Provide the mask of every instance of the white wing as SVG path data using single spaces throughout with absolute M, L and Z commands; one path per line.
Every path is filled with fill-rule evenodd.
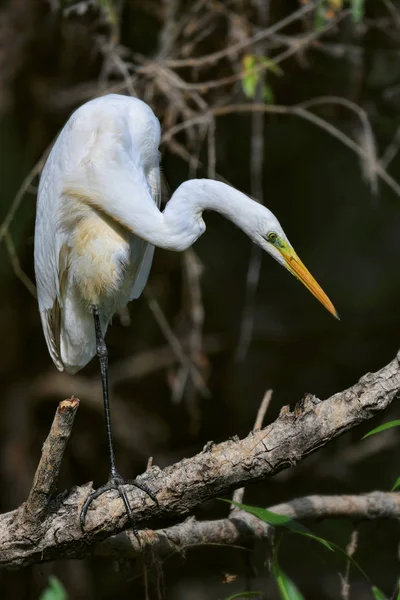
M 44 334 L 50 355 L 59 370 L 64 370 L 60 355 L 60 310 L 62 306 L 62 288 L 68 272 L 68 262 L 69 248 L 66 234 L 57 229 L 57 217 L 60 205 L 60 196 L 58 171 L 59 165 L 58 158 L 60 151 L 60 137 L 53 148 L 47 161 L 41 176 L 38 195 L 35 231 L 35 270 L 39 308 Z
M 139 298 L 147 282 L 151 268 L 155 247 L 151 244 L 147 244 L 141 264 L 135 279 L 131 294 L 129 300 L 131 300 Z M 160 169 L 158 164 L 149 170 L 148 179 L 152 196 L 158 208 L 160 208 L 161 202 L 161 192 Z
M 60 354 L 61 309 L 63 305 L 63 290 L 68 278 L 69 262 L 69 236 L 62 224 L 65 186 L 66 177 L 72 174 L 77 175 L 83 171 L 85 163 L 93 158 L 94 163 L 98 162 L 100 173 L 109 168 L 112 175 L 116 157 L 121 155 L 123 164 L 138 164 L 138 173 L 134 181 L 145 182 L 140 173 L 147 163 L 152 166 L 146 175 L 155 204 L 159 205 L 159 186 L 158 147 L 160 135 L 159 123 L 149 107 L 138 99 L 115 95 L 109 95 L 88 102 L 77 110 L 68 121 L 59 136 L 49 156 L 41 177 L 39 188 L 35 232 L 35 271 L 37 283 L 39 308 L 45 337 L 50 354 L 58 369 L 64 369 Z M 146 246 L 131 297 L 139 296 L 146 282 L 151 265 L 154 248 Z M 123 197 L 125 210 L 129 216 L 143 210 L 142 197 L 152 203 L 150 194 L 141 194 L 131 187 L 128 194 Z M 91 196 L 90 182 L 84 179 L 84 191 Z M 120 170 L 116 169 L 117 177 L 115 181 L 119 181 Z M 143 249 L 143 240 L 139 241 Z M 109 202 L 107 195 L 104 200 Z

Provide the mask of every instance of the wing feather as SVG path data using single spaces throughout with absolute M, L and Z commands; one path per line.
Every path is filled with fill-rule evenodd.
M 45 339 L 52 359 L 58 369 L 62 371 L 64 367 L 60 354 L 60 339 L 62 298 L 68 272 L 68 259 L 69 251 L 67 235 L 57 228 L 58 218 L 60 210 L 60 195 L 58 171 L 59 167 L 54 157 L 59 145 L 60 137 L 54 145 L 41 176 L 38 194 L 35 234 L 35 271 L 37 287 L 39 308 Z
M 67 243 L 64 243 L 60 249 L 58 269 L 58 282 L 56 282 L 56 288 L 58 283 L 59 293 L 54 299 L 53 305 L 49 308 L 40 311 L 45 339 L 52 359 L 56 366 L 61 372 L 65 369 L 61 357 L 61 316 L 62 300 L 65 296 L 66 286 L 69 268 L 69 259 L 70 249 Z
M 145 248 L 142 261 L 134 282 L 129 300 L 138 299 L 142 293 L 147 283 L 151 268 L 154 254 L 155 247 L 151 244 L 148 243 Z M 161 180 L 159 163 L 149 170 L 148 179 L 152 197 L 157 207 L 160 208 L 161 204 Z

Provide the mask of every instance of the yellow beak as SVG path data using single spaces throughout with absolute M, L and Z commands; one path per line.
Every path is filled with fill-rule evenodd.
M 287 269 L 297 278 L 302 282 L 305 286 L 321 303 L 332 315 L 339 319 L 337 311 L 328 297 L 310 273 L 292 248 L 286 245 L 278 249 L 285 260 Z

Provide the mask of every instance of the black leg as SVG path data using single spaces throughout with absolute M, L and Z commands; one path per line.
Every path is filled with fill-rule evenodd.
M 93 309 L 93 313 L 96 339 L 96 354 L 99 361 L 101 376 L 103 395 L 108 447 L 110 466 L 110 478 L 117 475 L 117 472 L 115 464 L 115 455 L 113 445 L 111 427 L 111 420 L 109 400 L 108 379 L 108 352 L 102 332 L 98 308 L 96 305 Z
M 145 484 L 130 480 L 124 481 L 117 471 L 115 463 L 115 454 L 113 446 L 111 424 L 108 384 L 108 353 L 102 332 L 99 314 L 98 307 L 94 305 L 93 312 L 96 340 L 96 353 L 99 361 L 101 374 L 106 425 L 110 468 L 109 478 L 106 484 L 95 491 L 88 496 L 83 505 L 80 516 L 80 524 L 83 531 L 87 512 L 92 501 L 107 491 L 116 489 L 123 501 L 129 519 L 135 535 L 137 535 L 137 529 L 135 524 L 132 510 L 130 506 L 129 501 L 123 486 L 126 483 L 136 487 L 144 492 L 158 505 L 157 498 Z

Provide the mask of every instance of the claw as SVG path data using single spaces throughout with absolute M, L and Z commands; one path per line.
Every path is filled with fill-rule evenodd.
M 152 501 L 156 504 L 157 508 L 160 508 L 159 503 L 156 494 L 149 488 L 147 484 L 143 483 L 140 483 L 136 480 L 125 480 L 124 483 L 126 485 L 131 485 L 139 489 L 149 496 Z
M 150 490 L 147 484 L 137 482 L 136 480 L 125 480 L 118 474 L 110 476 L 110 477 L 106 484 L 102 486 L 90 494 L 86 499 L 82 507 L 80 515 L 80 526 L 83 533 L 85 532 L 85 520 L 89 507 L 94 500 L 104 493 L 111 490 L 117 490 L 123 502 L 134 534 L 140 544 L 140 540 L 137 527 L 134 519 L 132 510 L 125 490 L 123 486 L 126 485 L 132 485 L 139 489 L 148 495 L 159 508 L 159 504 L 155 494 Z

